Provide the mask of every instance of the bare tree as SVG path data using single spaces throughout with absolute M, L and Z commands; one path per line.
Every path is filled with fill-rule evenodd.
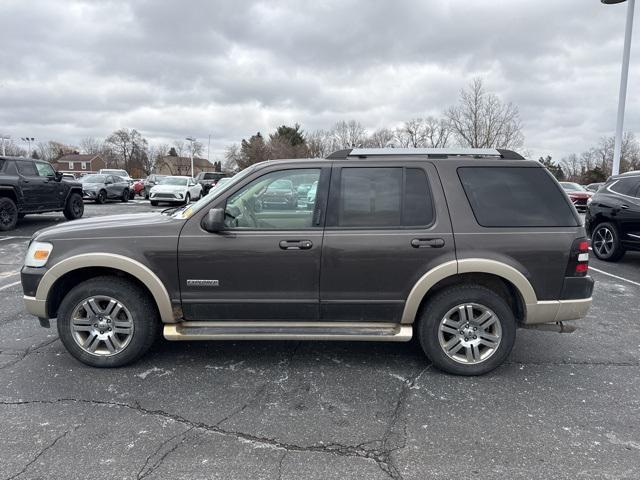
M 102 142 L 94 137 L 89 136 L 83 138 L 80 142 L 80 149 L 81 153 L 95 155 L 101 153 L 103 149 L 103 145 Z
M 357 121 L 351 120 L 349 121 L 340 121 L 335 124 L 331 132 L 337 149 L 341 149 L 359 147 L 363 145 L 366 139 L 366 129 Z
M 124 128 L 113 132 L 105 141 L 105 146 L 114 156 L 118 165 L 128 171 L 134 166 L 133 161 L 139 164 L 143 161 L 141 159 L 146 153 L 148 146 L 147 140 L 135 129 L 128 129 Z
M 335 140 L 331 131 L 321 130 L 318 130 L 306 135 L 306 141 L 309 152 L 309 156 L 313 158 L 325 158 L 337 149 Z
M 449 108 L 446 113 L 455 136 L 461 146 L 476 148 L 514 148 L 521 147 L 524 141 L 518 107 L 511 103 L 504 104 L 495 94 L 486 92 L 481 79 L 475 78 L 467 89 L 463 89 L 460 93 L 458 104 Z
M 394 132 L 387 128 L 380 128 L 372 132 L 366 139 L 364 143 L 366 147 L 375 148 L 383 148 L 388 146 L 393 143 L 394 137 Z

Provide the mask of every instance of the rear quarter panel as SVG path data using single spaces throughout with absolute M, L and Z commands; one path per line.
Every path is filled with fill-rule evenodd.
M 532 161 L 520 161 L 475 159 L 471 160 L 453 160 L 438 162 L 437 166 L 448 202 L 456 246 L 456 255 L 458 260 L 477 258 L 489 259 L 501 262 L 516 268 L 529 280 L 539 300 L 554 300 L 560 298 L 571 247 L 576 238 L 585 236 L 584 228 L 574 209 L 577 226 L 508 228 L 484 227 L 478 224 L 457 173 L 457 168 L 466 166 L 519 167 L 544 168 Z

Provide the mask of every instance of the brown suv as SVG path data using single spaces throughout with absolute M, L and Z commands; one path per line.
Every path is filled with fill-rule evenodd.
M 503 362 L 513 346 L 517 327 L 562 331 L 571 330 L 560 322 L 584 317 L 590 306 L 593 282 L 587 274 L 588 244 L 579 216 L 562 189 L 545 168 L 510 151 L 487 149 L 359 149 L 336 152 L 326 159 L 270 161 L 251 166 L 196 203 L 169 214 L 123 215 L 78 221 L 37 232 L 32 239 L 21 275 L 27 309 L 45 326 L 56 317 L 60 338 L 71 354 L 88 365 L 107 367 L 123 365 L 142 356 L 162 330 L 167 340 L 229 340 L 250 339 L 408 341 L 415 334 L 434 365 L 451 373 L 473 375 L 488 372 Z M 296 186 L 317 182 L 316 196 L 289 209 L 271 207 L 263 199 L 271 184 L 284 180 Z

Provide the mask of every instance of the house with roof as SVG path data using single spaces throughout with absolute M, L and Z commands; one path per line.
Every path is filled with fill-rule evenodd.
M 55 169 L 64 173 L 72 173 L 77 177 L 81 175 L 92 173 L 96 173 L 101 169 L 106 167 L 106 163 L 100 154 L 85 154 L 74 153 L 64 155 L 52 163 Z

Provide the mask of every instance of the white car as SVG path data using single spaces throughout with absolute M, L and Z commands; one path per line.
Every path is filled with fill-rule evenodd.
M 192 200 L 199 200 L 202 194 L 202 186 L 191 177 L 183 176 L 167 176 L 160 179 L 158 183 L 150 189 L 149 198 L 152 206 L 156 206 L 160 202 L 188 204 Z

